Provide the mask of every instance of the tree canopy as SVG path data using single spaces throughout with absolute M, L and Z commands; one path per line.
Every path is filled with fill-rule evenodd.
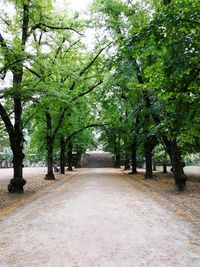
M 187 178 L 183 170 L 183 156 L 189 153 L 199 152 L 200 112 L 199 73 L 199 17 L 200 3 L 196 0 L 131 1 L 117 0 L 94 0 L 84 19 L 77 13 L 57 12 L 53 1 L 23 1 L 1 1 L 0 21 L 0 73 L 1 77 L 0 100 L 1 132 L 8 133 L 1 144 L 7 146 L 9 141 L 13 157 L 14 176 L 8 187 L 9 192 L 23 192 L 24 181 L 23 176 L 23 159 L 37 160 L 47 160 L 48 168 L 46 179 L 54 180 L 53 163 L 59 160 L 63 173 L 66 156 L 71 163 L 73 151 L 81 156 L 86 150 L 100 145 L 115 155 L 117 167 L 124 163 L 128 167 L 130 160 L 133 174 L 137 172 L 137 165 L 145 159 L 146 163 L 146 178 L 153 178 L 152 167 L 152 156 L 155 161 L 157 154 L 163 155 L 163 161 L 171 161 L 177 190 L 185 190 Z M 93 44 L 88 46 L 87 31 L 93 32 Z M 95 126 L 101 134 L 98 140 L 94 131 Z

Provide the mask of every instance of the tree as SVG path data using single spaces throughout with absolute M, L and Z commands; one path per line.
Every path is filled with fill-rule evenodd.
M 165 6 L 162 2 L 148 1 L 145 7 L 139 3 L 133 4 L 115 0 L 111 1 L 106 1 L 95 2 L 96 11 L 100 13 L 103 26 L 105 39 L 112 39 L 115 46 L 114 54 L 112 51 L 113 61 L 113 65 L 118 57 L 124 62 L 131 62 L 134 66 L 132 69 L 132 76 L 137 79 L 138 92 L 145 107 L 142 111 L 142 115 L 145 119 L 139 127 L 145 130 L 144 140 L 146 156 L 151 162 L 152 141 L 152 137 L 162 139 L 170 156 L 173 165 L 175 182 L 177 189 L 181 191 L 186 189 L 186 177 L 183 170 L 184 165 L 182 161 L 181 146 L 183 136 L 187 141 L 193 133 L 195 141 L 195 131 L 189 128 L 186 129 L 185 125 L 191 125 L 191 116 L 188 116 L 188 107 L 190 110 L 189 114 L 193 114 L 193 119 L 197 128 L 199 108 L 192 109 L 191 103 L 197 105 L 199 98 L 196 93 L 199 73 L 199 69 L 197 66 L 197 42 L 198 34 L 196 31 L 198 23 L 195 18 L 195 10 L 199 7 L 197 1 L 164 1 Z M 152 168 L 149 164 L 149 175 L 152 176 Z M 134 103 L 133 107 L 138 105 L 138 103 Z
M 52 5 L 51 1 L 38 1 L 36 0 L 31 2 L 27 1 L 10 1 L 10 5 L 16 9 L 14 16 L 9 18 L 8 14 L 3 14 L 1 18 L 3 25 L 3 29 L 6 34 L 0 33 L 0 53 L 2 61 L 0 73 L 1 73 L 3 79 L 10 71 L 12 74 L 12 87 L 8 90 L 5 88 L 2 92 L 1 99 L 5 99 L 0 104 L 0 115 L 4 123 L 9 136 L 10 144 L 13 155 L 13 160 L 14 176 L 8 187 L 9 192 L 14 193 L 22 193 L 26 182 L 23 178 L 23 162 L 24 156 L 23 147 L 24 143 L 23 126 L 23 119 L 22 119 L 24 103 L 28 101 L 36 94 L 35 90 L 30 90 L 31 87 L 34 87 L 34 84 L 26 84 L 25 69 L 32 69 L 28 67 L 38 56 L 38 48 L 31 46 L 31 41 L 33 42 L 38 39 L 41 45 L 43 32 L 47 32 L 50 30 L 57 30 L 64 29 L 77 32 L 76 30 L 71 27 L 65 25 L 57 26 L 58 20 L 52 18 L 49 14 L 52 10 Z M 5 107 L 8 101 L 11 104 L 13 113 Z

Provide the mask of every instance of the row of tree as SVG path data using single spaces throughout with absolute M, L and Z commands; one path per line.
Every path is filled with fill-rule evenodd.
M 136 1 L 103 0 L 105 1 L 95 1 L 93 16 L 97 21 L 96 26 L 103 33 L 103 39 L 108 42 L 112 41 L 112 47 L 110 54 L 109 74 L 104 84 L 106 91 L 106 97 L 101 101 L 105 119 L 110 123 L 102 137 L 106 141 L 106 145 L 116 156 L 116 166 L 120 165 L 120 153 L 124 159 L 126 164 L 131 156 L 133 174 L 137 172 L 138 155 L 144 155 L 146 163 L 146 171 L 145 178 L 153 178 L 152 167 L 152 152 L 155 147 L 163 147 L 170 159 L 174 176 L 176 187 L 179 191 L 185 190 L 187 178 L 183 169 L 185 165 L 182 154 L 194 152 L 199 152 L 200 145 L 199 140 L 200 125 L 199 64 L 198 56 L 199 46 L 199 15 L 198 11 L 200 7 L 199 1 L 181 0 L 155 1 L 151 0 L 134 3 Z
M 7 131 L 13 156 L 14 176 L 7 188 L 12 193 L 16 192 L 21 193 L 26 182 L 23 177 L 23 163 L 25 156 L 25 146 L 34 152 L 36 148 L 41 151 L 46 147 L 48 168 L 46 179 L 55 180 L 53 170 L 54 145 L 60 144 L 60 152 L 61 170 L 64 174 L 65 148 L 68 147 L 68 162 L 72 162 L 72 153 L 73 147 L 79 156 L 86 148 L 83 138 L 92 144 L 92 134 L 89 128 L 97 125 L 91 111 L 94 100 L 89 94 L 101 85 L 103 77 L 102 62 L 100 56 L 107 46 L 100 47 L 89 53 L 86 49 L 84 43 L 84 30 L 87 22 L 80 21 L 77 14 L 69 18 L 64 14 L 57 13 L 52 1 L 23 1 L 7 1 L 8 4 L 2 2 L 4 10 L 13 10 L 12 14 L 3 12 L 1 18 L 2 31 L 0 35 L 0 45 L 1 67 L 0 72 L 2 79 L 8 79 L 10 86 L 2 86 L 1 93 L 0 114 Z M 79 139 L 73 138 L 79 134 Z M 82 133 L 85 128 L 89 130 Z
M 23 177 L 23 163 L 26 151 L 39 157 L 45 153 L 48 165 L 46 179 L 54 180 L 53 163 L 55 159 L 60 159 L 61 172 L 64 173 L 67 153 L 69 169 L 71 169 L 73 151 L 77 152 L 77 163 L 86 149 L 94 146 L 94 135 L 91 129 L 103 125 L 101 140 L 116 157 L 116 165 L 119 167 L 122 155 L 127 166 L 131 158 L 133 174 L 137 172 L 138 155 L 145 154 L 146 166 L 146 178 L 152 178 L 152 152 L 154 148 L 162 145 L 168 154 L 172 164 L 176 187 L 180 190 L 185 190 L 187 178 L 183 170 L 182 152 L 199 151 L 199 130 L 200 114 L 199 103 L 198 28 L 198 1 L 185 0 L 161 1 L 147 0 L 142 2 L 115 0 L 94 1 L 90 10 L 90 19 L 86 21 L 81 20 L 77 13 L 69 17 L 65 14 L 58 14 L 52 1 L 30 0 L 14 0 L 3 3 L 3 10 L 13 9 L 12 13 L 1 12 L 1 20 L 2 32 L 0 32 L 0 74 L 2 79 L 10 82 L 10 86 L 2 86 L 0 93 L 0 115 L 8 135 L 13 156 L 14 175 L 8 187 L 9 192 L 22 192 L 26 182 Z M 88 40 L 84 36 L 88 28 L 95 30 L 95 44 L 92 50 L 87 47 Z

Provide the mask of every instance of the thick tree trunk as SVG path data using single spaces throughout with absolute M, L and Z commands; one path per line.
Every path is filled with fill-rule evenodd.
M 66 161 L 65 154 L 65 141 L 63 136 L 61 136 L 60 143 L 60 172 L 61 174 L 65 174 L 65 165 Z
M 181 151 L 177 144 L 176 140 L 172 140 L 174 141 L 171 141 L 171 153 L 172 163 L 173 173 L 175 181 L 175 184 L 178 191 L 185 191 L 186 189 L 186 185 L 187 177 L 184 173 L 184 171 L 183 169 L 185 165 L 182 159 L 181 152 Z
M 11 178 L 10 183 L 8 186 L 8 191 L 11 193 L 23 193 L 24 191 L 23 187 L 26 183 L 26 182 L 23 178 L 23 158 L 24 160 L 23 145 L 24 141 L 22 127 L 22 105 L 20 97 L 15 97 L 14 100 L 14 111 L 15 119 L 14 130 L 10 137 L 11 148 L 13 153 L 13 165 L 14 175 L 12 179 Z M 14 85 L 18 87 L 21 82 L 22 76 L 22 73 L 18 74 L 14 74 Z
M 136 143 L 137 142 L 133 141 L 131 147 L 131 156 L 132 170 L 130 174 L 137 174 L 137 153 L 136 155 L 137 151 Z
M 47 157 L 47 173 L 45 177 L 46 180 L 55 180 L 55 177 L 53 171 L 53 148 L 54 142 L 51 135 L 51 128 L 52 130 L 51 122 L 51 118 L 50 114 L 47 108 L 46 114 L 45 112 L 46 117 L 46 121 L 47 131 L 46 139 Z
M 153 179 L 152 164 L 152 152 L 153 148 L 151 144 L 149 143 L 145 143 L 145 154 L 146 168 L 145 179 Z
M 67 170 L 69 171 L 73 171 L 73 166 L 72 168 L 73 160 L 73 153 L 72 155 L 73 148 L 73 144 L 71 140 L 70 140 L 68 144 L 68 166 Z
M 13 177 L 10 181 L 10 183 L 8 186 L 8 191 L 11 193 L 23 193 L 24 191 L 23 187 L 26 183 L 26 181 L 27 180 L 23 179 L 23 161 L 24 157 L 23 148 L 23 137 L 22 133 L 18 133 L 18 135 L 14 138 L 12 146 L 11 146 L 13 154 L 13 169 L 14 173 Z

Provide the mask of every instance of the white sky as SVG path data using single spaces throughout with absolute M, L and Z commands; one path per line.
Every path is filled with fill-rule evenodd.
M 91 0 L 56 0 L 56 4 L 58 5 L 59 9 L 63 10 L 65 9 L 67 10 L 70 6 L 70 10 L 71 9 L 75 11 L 84 11 L 86 10 L 88 5 L 93 1 Z

